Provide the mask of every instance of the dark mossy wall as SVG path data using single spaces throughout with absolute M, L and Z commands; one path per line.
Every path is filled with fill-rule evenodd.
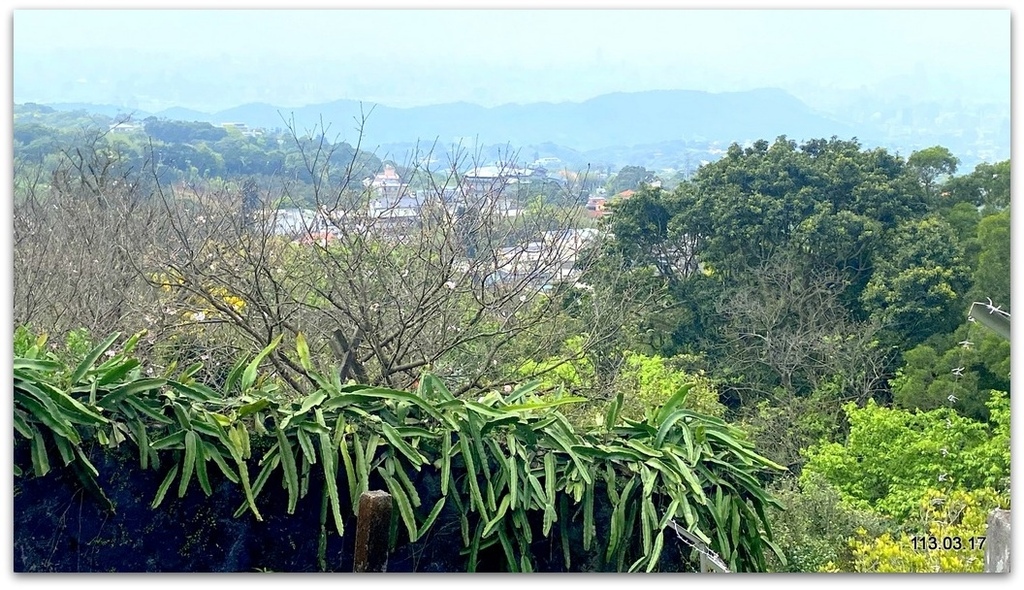
M 177 498 L 177 483 L 173 484 L 158 509 L 149 508 L 166 471 L 142 470 L 129 444 L 116 450 L 94 449 L 90 457 L 100 473 L 99 482 L 116 509 L 111 515 L 87 493 L 71 471 L 57 466 L 42 479 L 24 475 L 14 481 L 14 572 L 320 572 L 319 559 L 322 474 L 314 464 L 307 495 L 299 500 L 295 514 L 286 515 L 287 496 L 279 477 L 271 477 L 256 501 L 264 520 L 259 522 L 249 511 L 234 519 L 233 513 L 245 501 L 240 487 L 222 478 L 215 466 L 209 470 L 213 494 L 207 498 L 194 478 L 185 497 Z M 459 553 L 462 544 L 458 514 L 450 500 L 429 533 L 415 544 L 408 543 L 403 524 L 398 524 L 395 548 L 388 557 L 388 572 L 466 572 L 466 556 Z M 356 521 L 352 515 L 345 521 L 345 535 L 338 536 L 329 517 L 325 557 L 327 572 L 352 572 Z M 548 538 L 542 537 L 538 513 L 531 546 L 536 571 L 565 571 L 558 523 Z M 568 526 L 572 571 L 609 571 L 615 564 L 605 564 L 596 551 L 582 551 L 582 515 Z M 439 486 L 438 473 L 424 468 L 412 478 L 424 501 L 420 511 L 421 520 L 434 504 Z M 689 550 L 667 533 L 661 570 L 690 570 Z M 505 555 L 499 543 L 480 551 L 478 571 L 505 571 Z M 610 510 L 603 492 L 599 492 L 595 506 L 598 543 L 607 538 Z M 26 448 L 19 444 L 15 450 L 16 465 L 29 465 Z M 343 475 L 339 484 L 345 514 L 346 488 Z M 385 489 L 383 482 L 371 480 L 371 488 Z M 249 470 L 254 478 L 258 469 L 253 460 Z

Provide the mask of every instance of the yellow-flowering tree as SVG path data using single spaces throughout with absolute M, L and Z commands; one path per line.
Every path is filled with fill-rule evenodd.
M 969 491 L 955 490 L 947 493 L 931 488 L 920 500 L 920 515 L 917 530 L 900 532 L 898 536 L 888 533 L 871 539 L 862 529 L 857 538 L 851 540 L 855 572 L 982 572 L 984 564 L 984 550 L 987 517 L 993 508 L 1009 506 L 1008 496 L 999 494 L 990 488 Z M 826 571 L 838 571 L 831 562 L 822 569 Z

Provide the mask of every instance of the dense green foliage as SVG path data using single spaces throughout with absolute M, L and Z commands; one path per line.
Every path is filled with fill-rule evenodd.
M 919 178 L 926 153 L 910 164 L 881 150 L 862 151 L 856 141 L 816 140 L 800 145 L 780 137 L 775 143 L 759 142 L 748 148 L 732 147 L 723 159 L 707 165 L 673 191 L 646 189 L 618 204 L 605 226 L 616 238 L 605 247 L 608 257 L 620 256 L 635 272 L 652 272 L 665 290 L 665 309 L 653 310 L 638 331 L 664 335 L 663 322 L 670 320 L 671 341 L 643 339 L 668 356 L 680 351 L 705 355 L 712 374 L 727 380 L 724 395 L 743 399 L 743 405 L 783 393 L 805 398 L 827 383 L 838 385 L 840 398 L 864 400 L 880 389 L 901 364 L 903 353 L 933 337 L 953 333 L 964 321 L 971 299 L 1008 299 L 1008 210 L 1001 196 L 983 218 L 926 194 Z M 994 187 L 971 189 L 986 196 L 998 190 Z M 968 183 L 956 190 L 966 195 Z M 606 278 L 596 273 L 591 282 Z
M 222 127 L 203 122 L 184 122 L 150 117 L 140 122 L 116 120 L 79 111 L 59 112 L 36 105 L 17 105 L 14 117 L 15 163 L 25 169 L 21 176 L 31 176 L 29 169 L 39 167 L 45 178 L 58 166 L 54 157 L 62 151 L 73 153 L 85 142 L 92 148 L 116 154 L 118 168 L 140 171 L 153 163 L 162 182 L 204 184 L 218 179 L 255 178 L 264 186 L 275 186 L 285 192 L 286 199 L 297 205 L 310 205 L 315 183 L 324 181 L 342 185 L 350 177 L 356 182 L 382 169 L 382 161 L 376 156 L 325 136 L 326 130 L 315 136 L 298 133 L 294 137 L 283 120 L 280 128 L 247 135 L 230 126 Z M 332 172 L 320 180 L 311 178 L 310 165 L 328 157 Z M 107 128 L 121 123 L 133 126 L 124 130 Z
M 977 230 L 980 252 L 974 276 L 973 299 L 979 301 L 990 300 L 1008 312 L 1011 308 L 1010 285 L 1010 250 L 1006 247 L 1010 242 L 1010 214 L 1008 208 L 999 213 L 985 217 L 979 222 Z
M 874 270 L 861 297 L 865 307 L 879 323 L 888 327 L 901 344 L 913 346 L 933 334 L 949 332 L 958 324 L 963 316 L 962 302 L 967 290 L 969 273 L 965 265 L 963 252 L 948 223 L 936 216 L 902 223 L 884 246 L 880 246 Z
M 782 502 L 793 510 L 812 511 L 805 517 L 788 512 L 775 518 L 782 525 L 780 543 L 793 569 L 851 571 L 886 567 L 865 557 L 870 537 L 901 530 L 929 489 L 942 489 L 956 478 L 956 490 L 1000 490 L 1009 468 L 1005 392 L 1009 391 L 1009 342 L 967 319 L 972 301 L 989 302 L 1005 310 L 1009 300 L 1009 163 L 983 164 L 967 175 L 955 176 L 958 160 L 941 145 L 914 153 L 905 160 L 881 150 L 863 150 L 856 141 L 816 140 L 799 145 L 784 138 L 743 148 L 733 145 L 721 160 L 706 165 L 671 191 L 645 188 L 628 201 L 617 202 L 605 226 L 616 238 L 604 247 L 609 260 L 624 260 L 633 273 L 648 277 L 647 289 L 661 294 L 659 303 L 632 332 L 630 347 L 638 341 L 667 356 L 684 351 L 715 379 L 731 420 L 739 421 L 765 455 L 803 474 L 799 484 L 783 489 Z M 835 526 L 815 525 L 820 502 L 834 503 Z M 594 283 L 616 271 L 595 269 Z M 861 539 L 856 558 L 846 540 Z M 966 569 L 966 561 L 952 560 L 946 566 Z
M 884 515 L 902 520 L 908 518 L 925 491 L 932 488 L 971 490 L 984 488 L 1008 490 L 1009 463 L 1009 399 L 997 394 L 990 403 L 992 418 L 988 424 L 965 418 L 946 408 L 923 412 L 917 412 L 881 407 L 871 401 L 862 409 L 850 404 L 845 409 L 851 426 L 846 442 L 824 443 L 808 449 L 808 461 L 803 472 L 805 476 L 817 473 L 837 487 L 845 500 L 861 508 L 871 508 Z

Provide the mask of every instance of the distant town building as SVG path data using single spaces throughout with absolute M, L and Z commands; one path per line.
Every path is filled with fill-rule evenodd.
M 394 166 L 390 164 L 386 164 L 382 172 L 377 173 L 371 178 L 367 178 L 363 180 L 363 185 L 368 188 L 374 191 L 377 196 L 387 203 L 392 203 L 402 198 L 408 190 L 408 185 L 403 183 Z
M 636 194 L 636 190 L 628 189 L 615 194 L 610 197 L 591 197 L 585 207 L 588 217 L 595 218 L 605 217 L 613 213 L 612 209 L 610 205 L 622 200 L 627 200 Z
M 518 168 L 503 166 L 484 166 L 472 169 L 465 173 L 462 180 L 463 188 L 467 194 L 479 196 L 495 196 L 503 193 L 512 186 L 522 184 L 529 184 L 535 180 L 544 176 L 544 172 L 525 168 Z
M 326 216 L 314 209 L 307 209 L 290 208 L 277 210 L 273 218 L 273 234 L 297 238 L 307 237 L 325 232 L 330 226 Z
M 380 198 L 371 202 L 367 213 L 369 217 L 379 220 L 412 222 L 419 219 L 426 201 L 417 195 L 408 194 L 398 195 L 393 194 L 389 197 Z
M 585 205 L 586 215 L 590 218 L 599 218 L 611 213 L 607 208 L 607 197 L 594 196 L 588 198 L 587 204 Z
M 544 172 L 527 168 L 517 168 L 505 166 L 485 166 L 473 168 L 465 173 L 460 184 L 461 193 L 457 199 L 447 206 L 457 209 L 473 209 L 503 216 L 516 216 L 520 214 L 522 202 L 528 195 L 523 192 L 523 188 L 535 182 L 541 182 L 544 178 Z
M 563 162 L 557 157 L 543 157 L 535 160 L 530 167 L 533 168 L 544 168 L 549 169 L 563 167 Z
M 554 231 L 547 231 L 542 234 L 542 241 L 547 247 L 552 248 L 559 252 L 560 256 L 574 259 L 582 248 L 600 236 L 599 230 L 592 228 L 583 228 L 581 229 L 566 229 Z
M 264 130 L 260 128 L 250 128 L 245 123 L 237 122 L 225 122 L 214 125 L 227 130 L 233 130 L 238 132 L 247 137 L 258 137 L 264 135 Z
M 109 132 L 114 133 L 127 133 L 140 132 L 144 131 L 144 125 L 140 123 L 136 123 L 125 121 L 115 123 L 111 123 L 109 126 Z

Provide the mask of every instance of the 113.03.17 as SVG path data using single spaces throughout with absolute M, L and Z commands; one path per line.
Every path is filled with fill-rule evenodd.
M 975 550 L 984 548 L 986 536 L 975 536 L 963 538 L 958 536 L 943 536 L 939 537 L 926 535 L 917 535 L 909 537 L 915 551 L 916 550 Z

